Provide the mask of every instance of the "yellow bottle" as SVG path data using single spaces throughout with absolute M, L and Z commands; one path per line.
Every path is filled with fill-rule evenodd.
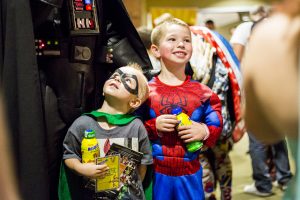
M 191 125 L 192 123 L 188 115 L 182 112 L 182 109 L 179 107 L 177 107 L 173 109 L 171 113 L 176 115 L 177 119 L 181 122 L 177 125 L 180 126 L 187 125 Z M 203 145 L 204 144 L 200 141 L 195 141 L 193 142 L 187 143 L 186 146 L 187 150 L 192 153 L 200 149 Z
M 83 141 L 82 139 L 81 147 L 82 159 L 82 163 L 88 163 L 95 162 L 95 158 L 100 156 L 100 151 L 99 147 L 98 142 L 95 136 L 95 131 L 90 129 L 89 129 L 85 131 Z

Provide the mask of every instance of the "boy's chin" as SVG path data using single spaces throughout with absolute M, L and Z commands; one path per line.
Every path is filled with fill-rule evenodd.
M 109 87 L 107 89 L 106 87 L 103 91 L 103 96 L 106 97 L 117 97 L 120 93 L 120 92 L 117 88 Z

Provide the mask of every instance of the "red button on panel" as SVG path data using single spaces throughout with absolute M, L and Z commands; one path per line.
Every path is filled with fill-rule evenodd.
M 92 9 L 92 5 L 90 4 L 86 5 L 85 7 L 87 11 L 91 11 Z

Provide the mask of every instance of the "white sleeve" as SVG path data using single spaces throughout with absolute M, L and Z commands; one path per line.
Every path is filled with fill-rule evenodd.
M 237 26 L 230 40 L 230 43 L 233 44 L 240 44 L 244 46 L 247 44 L 251 31 L 251 28 L 253 24 L 253 22 L 245 22 Z

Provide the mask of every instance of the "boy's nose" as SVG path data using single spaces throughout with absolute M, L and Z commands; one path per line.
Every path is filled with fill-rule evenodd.
M 118 82 L 121 82 L 121 80 L 119 76 L 117 76 L 113 78 L 115 79 L 114 80 Z
M 179 41 L 177 45 L 179 47 L 184 47 L 184 42 L 183 41 Z

